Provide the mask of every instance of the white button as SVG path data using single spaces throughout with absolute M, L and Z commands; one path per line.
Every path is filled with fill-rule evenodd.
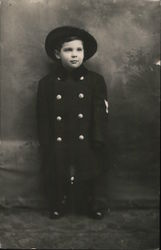
M 84 140 L 84 136 L 82 135 L 80 135 L 79 138 L 80 140 Z
M 61 78 L 59 77 L 57 77 L 57 80 L 61 80 Z
M 57 141 L 60 142 L 62 141 L 62 138 L 61 137 L 57 137 Z
M 56 97 L 57 101 L 58 100 L 62 99 L 62 96 L 58 94 Z
M 80 80 L 84 80 L 84 76 L 82 76 L 81 75 Z
M 81 114 L 78 114 L 78 118 L 81 118 L 79 119 L 83 118 L 83 114 L 79 113 Z
M 84 94 L 83 93 L 79 93 L 79 95 L 78 95 L 80 99 L 84 98 Z
M 61 121 L 62 119 L 62 117 L 61 116 L 57 116 L 57 119 L 56 117 L 57 121 Z
M 75 178 L 74 177 L 73 175 L 70 180 L 71 180 L 71 184 L 73 184 Z
M 71 181 L 74 181 L 74 176 L 72 176 L 71 179 Z

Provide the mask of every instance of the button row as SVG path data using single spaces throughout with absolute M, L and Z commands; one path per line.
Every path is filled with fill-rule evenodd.
M 77 115 L 79 119 L 81 119 L 85 116 L 81 113 L 80 113 Z M 62 117 L 60 116 L 58 116 L 56 117 L 57 121 L 61 121 L 62 119 Z
M 84 140 L 85 139 L 84 135 L 79 135 L 79 140 Z M 62 137 L 57 137 L 57 141 L 60 142 L 63 140 Z
M 84 76 L 80 76 L 80 80 L 84 80 Z M 61 79 L 60 75 L 59 77 L 58 75 L 57 80 L 60 81 Z
M 82 99 L 84 98 L 84 94 L 83 93 L 79 93 L 78 96 L 81 100 Z M 56 97 L 57 100 L 61 100 L 62 99 L 62 95 L 58 94 Z

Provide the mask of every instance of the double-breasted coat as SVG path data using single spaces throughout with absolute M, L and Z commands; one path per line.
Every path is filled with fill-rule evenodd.
M 43 161 L 44 174 L 49 177 L 50 180 L 60 178 L 64 180 L 67 180 L 74 176 L 75 181 L 91 179 L 95 177 L 101 173 L 105 166 L 105 156 L 107 121 L 107 91 L 105 82 L 102 76 L 94 72 L 88 70 L 83 66 L 75 70 L 70 75 L 60 64 L 56 69 L 39 81 L 37 100 L 37 110 L 38 134 Z

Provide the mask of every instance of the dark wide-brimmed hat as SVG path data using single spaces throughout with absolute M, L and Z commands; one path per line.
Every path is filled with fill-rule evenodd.
M 45 42 L 45 47 L 47 54 L 50 58 L 54 60 L 58 60 L 55 55 L 54 50 L 60 46 L 60 44 L 64 42 L 67 38 L 74 37 L 78 38 L 83 41 L 84 47 L 84 60 L 86 60 L 93 56 L 97 50 L 97 44 L 96 40 L 93 36 L 83 29 L 77 28 L 78 27 L 66 26 L 61 26 L 51 31 L 47 36 Z

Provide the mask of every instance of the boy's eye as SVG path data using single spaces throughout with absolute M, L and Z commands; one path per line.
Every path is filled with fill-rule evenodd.
M 72 51 L 72 48 L 64 48 L 65 53 L 67 51 Z
M 70 52 L 74 50 L 71 48 L 64 48 L 63 51 L 66 52 Z M 75 50 L 79 51 L 83 51 L 84 50 L 80 47 Z

